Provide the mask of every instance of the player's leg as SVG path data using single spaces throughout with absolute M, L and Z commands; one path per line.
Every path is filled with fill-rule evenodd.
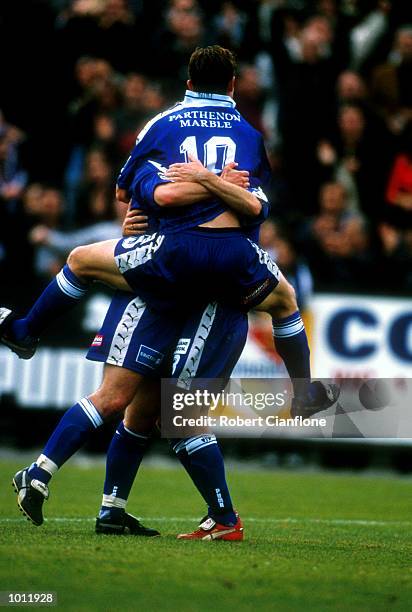
M 68 257 L 67 264 L 72 271 L 84 284 L 93 281 L 99 281 L 119 290 L 127 291 L 131 291 L 130 287 L 119 271 L 114 258 L 115 254 L 115 249 L 119 241 L 117 240 L 109 240 L 75 248 Z
M 48 440 L 42 452 L 36 461 L 29 467 L 19 471 L 14 477 L 13 483 L 18 494 L 18 503 L 20 508 L 34 524 L 39 525 L 43 523 L 42 506 L 44 501 L 49 495 L 48 483 L 52 477 L 69 458 L 82 447 L 96 429 L 102 426 L 104 422 L 112 419 L 121 414 L 132 400 L 142 379 L 142 375 L 132 371 L 109 365 L 105 367 L 103 380 L 99 389 L 91 395 L 80 400 L 65 413 Z
M 174 378 L 179 389 L 195 389 L 200 387 L 196 379 L 219 379 L 220 384 L 228 379 L 243 350 L 247 335 L 247 315 L 231 308 L 211 303 L 200 314 L 194 315 L 188 320 L 183 330 L 174 355 Z M 184 438 L 171 439 L 171 445 L 177 456 L 205 501 L 207 506 L 207 516 L 195 532 L 178 536 L 183 539 L 210 539 L 239 540 L 243 538 L 243 527 L 238 516 L 234 511 L 230 494 L 226 479 L 223 457 L 215 435 L 211 433 Z
M 299 312 L 294 291 L 268 253 L 252 242 L 239 240 L 231 245 L 232 254 L 236 253 L 242 264 L 237 275 L 235 270 L 234 278 L 237 282 L 237 286 L 239 302 L 247 309 L 256 308 L 268 313 L 272 318 L 275 347 L 283 360 L 293 383 L 294 397 L 292 404 L 292 416 L 309 416 L 334 404 L 339 395 L 339 388 L 335 385 L 324 385 L 319 381 L 311 382 L 310 361 L 310 352 L 304 325 Z
M 272 318 L 273 335 L 275 348 L 284 363 L 292 382 L 294 393 L 291 412 L 292 418 L 299 415 L 308 416 L 329 407 L 339 398 L 339 388 L 334 384 L 323 385 L 318 381 L 311 381 L 310 351 L 305 327 L 298 308 L 294 289 L 281 273 L 279 273 L 279 283 L 272 291 L 255 309 L 269 314 Z
M 293 384 L 295 397 L 305 397 L 311 377 L 310 364 L 310 351 L 305 329 L 297 304 L 295 292 L 291 286 L 280 272 L 278 285 L 274 289 L 256 309 L 267 313 L 272 317 L 273 335 L 275 347 L 277 352 L 284 362 Z
M 125 411 L 124 419 L 118 426 L 107 451 L 106 466 L 106 473 L 101 507 L 97 518 L 95 527 L 96 533 L 121 535 L 125 533 L 142 536 L 157 536 L 161 534 L 156 530 L 144 527 L 137 518 L 126 512 L 126 505 L 134 481 L 144 455 L 147 449 L 160 409 L 160 386 L 158 380 L 146 378 L 142 382 L 134 398 Z
M 28 359 L 32 357 L 38 344 L 38 339 L 51 322 L 71 309 L 86 295 L 91 281 L 98 280 L 118 289 L 131 290 L 118 270 L 114 258 L 114 251 L 118 240 L 111 240 L 77 248 L 69 255 L 67 263 L 45 289 L 33 305 L 25 317 L 17 319 L 10 310 L 5 308 L 0 308 L 0 341 L 8 346 L 22 358 Z
M 144 378 L 139 385 L 137 393 L 126 410 L 124 420 L 118 427 L 107 452 L 106 471 L 102 504 L 96 523 L 96 532 L 101 533 L 121 534 L 127 531 L 135 535 L 159 535 L 153 530 L 142 531 L 137 520 L 125 511 L 126 504 L 132 485 L 149 442 L 150 436 L 160 409 L 159 388 L 160 369 L 167 352 L 174 346 L 181 327 L 180 319 L 165 318 L 145 307 L 139 297 L 131 297 L 128 293 L 116 292 L 112 300 L 101 329 L 92 343 L 86 358 L 117 366 L 119 370 L 126 369 L 141 374 Z

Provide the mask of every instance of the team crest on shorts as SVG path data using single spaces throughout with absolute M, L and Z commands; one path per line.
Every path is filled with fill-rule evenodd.
M 104 335 L 98 334 L 97 334 L 91 344 L 91 347 L 98 347 L 102 346 L 104 338 Z

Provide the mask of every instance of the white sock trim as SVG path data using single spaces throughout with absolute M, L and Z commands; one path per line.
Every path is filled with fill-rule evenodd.
M 113 508 L 120 508 L 125 509 L 127 502 L 127 500 L 113 496 L 114 495 L 107 495 L 103 494 L 102 499 L 102 505 L 106 507 Z
M 281 338 L 282 337 L 289 337 L 300 334 L 304 329 L 304 325 L 300 316 L 299 318 L 289 323 L 285 324 L 277 323 L 279 324 L 273 324 L 273 336 Z
M 94 426 L 96 428 L 102 425 L 103 421 L 99 413 L 94 405 L 91 400 L 86 397 L 79 400 L 79 404 Z
M 124 430 L 129 434 L 137 438 L 144 440 L 148 440 L 150 436 L 139 434 L 127 428 L 123 423 Z M 117 430 L 116 433 L 118 433 Z
M 58 471 L 59 467 L 53 461 L 43 454 L 41 454 L 35 462 L 37 466 L 38 467 L 46 471 L 51 475 L 55 474 Z
M 87 292 L 87 289 L 83 289 L 78 286 L 74 285 L 71 281 L 68 280 L 62 269 L 56 276 L 56 281 L 61 291 L 71 298 L 80 300 Z
M 173 448 L 176 454 L 185 449 L 189 456 L 195 452 L 213 444 L 217 444 L 217 440 L 215 434 L 204 434 L 197 436 L 180 440 Z

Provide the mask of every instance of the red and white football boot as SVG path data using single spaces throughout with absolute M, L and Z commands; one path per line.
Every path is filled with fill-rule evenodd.
M 188 540 L 201 540 L 210 541 L 214 540 L 235 541 L 242 541 L 244 536 L 243 529 L 243 525 L 238 514 L 236 512 L 237 522 L 234 526 L 220 524 L 210 517 L 206 517 L 200 524 L 198 529 L 190 533 L 182 534 L 177 535 L 177 539 Z

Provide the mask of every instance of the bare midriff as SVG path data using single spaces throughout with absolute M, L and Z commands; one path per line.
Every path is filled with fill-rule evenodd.
M 225 211 L 213 219 L 201 225 L 198 227 L 221 228 L 236 228 L 240 227 L 240 223 L 236 215 L 230 211 Z

